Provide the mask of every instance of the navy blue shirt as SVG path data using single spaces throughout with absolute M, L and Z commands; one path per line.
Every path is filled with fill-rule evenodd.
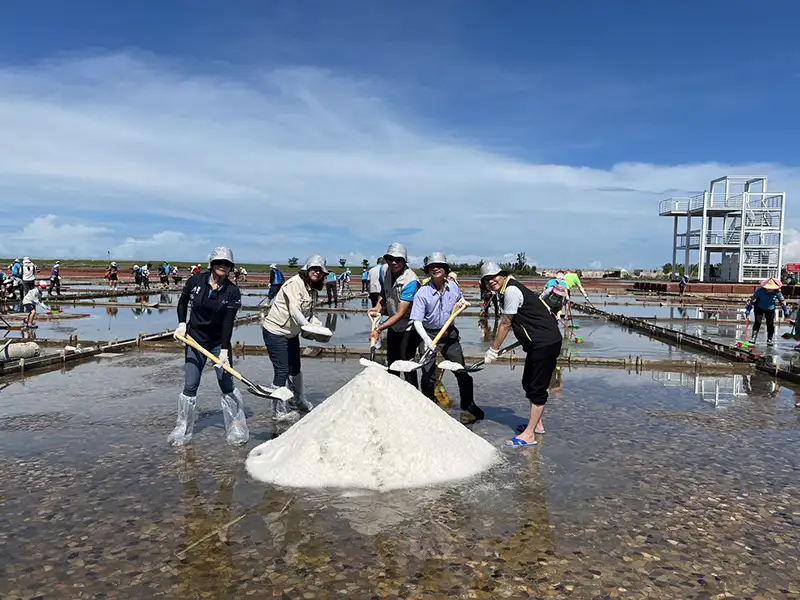
M 177 307 L 179 322 L 186 322 L 190 301 L 192 307 L 187 326 L 187 333 L 204 346 L 211 348 L 219 345 L 224 349 L 231 350 L 231 340 L 234 321 L 241 304 L 241 294 L 239 288 L 229 280 L 224 280 L 216 291 L 212 289 L 210 283 L 210 271 L 205 271 L 192 276 L 185 283 Z

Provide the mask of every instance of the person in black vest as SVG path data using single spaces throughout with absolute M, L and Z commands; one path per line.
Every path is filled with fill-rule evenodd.
M 537 293 L 517 281 L 494 262 L 486 262 L 481 269 L 481 280 L 489 289 L 498 294 L 503 307 L 503 316 L 494 341 L 485 356 L 485 364 L 489 364 L 498 358 L 498 353 L 509 332 L 513 330 L 515 336 L 521 344 L 526 356 L 522 379 L 522 386 L 531 405 L 530 419 L 524 431 L 504 444 L 508 447 L 516 448 L 536 445 L 535 433 L 543 431 L 542 417 L 548 397 L 548 387 L 556 367 L 562 344 L 562 338 L 558 325 L 549 308 Z
M 222 395 L 221 403 L 227 443 L 232 445 L 245 444 L 249 437 L 241 392 L 235 388 L 232 376 L 220 366 L 231 364 L 231 339 L 236 315 L 241 306 L 241 294 L 239 288 L 227 277 L 235 265 L 232 251 L 225 247 L 216 247 L 209 257 L 209 270 L 191 276 L 185 283 L 177 306 L 178 326 L 174 334 L 175 339 L 183 345 L 181 338 L 188 334 L 201 346 L 219 358 L 220 365 L 215 364 L 215 370 Z M 203 370 L 206 364 L 206 356 L 192 347 L 187 345 L 185 352 L 184 385 L 178 401 L 178 413 L 175 427 L 168 437 L 169 445 L 182 446 L 191 442 L 197 413 L 197 394 Z

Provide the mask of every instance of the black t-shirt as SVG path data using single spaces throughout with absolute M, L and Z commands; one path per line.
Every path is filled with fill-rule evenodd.
M 223 281 L 217 290 L 212 289 L 209 280 L 211 274 L 207 271 L 192 276 L 186 281 L 178 303 L 178 322 L 186 322 L 188 308 L 191 302 L 191 312 L 187 326 L 187 331 L 192 337 L 205 346 L 221 345 L 225 349 L 230 349 L 234 319 L 241 305 L 241 294 L 239 288 L 227 279 Z

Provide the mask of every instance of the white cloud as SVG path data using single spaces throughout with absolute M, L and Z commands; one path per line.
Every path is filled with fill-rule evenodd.
M 37 256 L 51 258 L 94 254 L 97 250 L 97 246 L 109 238 L 111 230 L 105 227 L 94 226 L 78 223 L 64 222 L 55 215 L 50 214 L 43 217 L 36 217 L 17 231 L 11 231 L 0 235 L 0 256 L 9 257 L 25 254 L 33 257 Z
M 792 228 L 786 228 L 784 234 L 783 259 L 784 263 L 794 262 L 795 263 L 800 262 L 800 230 Z
M 602 269 L 602 265 L 601 261 L 592 261 L 587 265 L 589 269 L 595 270 L 599 270 Z
M 435 248 L 454 256 L 493 257 L 524 247 L 546 265 L 586 266 L 591 262 L 648 266 L 665 262 L 671 253 L 671 222 L 657 215 L 658 199 L 706 188 L 710 179 L 725 174 L 767 174 L 776 190 L 800 192 L 800 170 L 773 164 L 714 164 L 662 165 L 623 163 L 607 169 L 533 163 L 496 152 L 402 117 L 368 80 L 358 80 L 311 68 L 285 69 L 201 75 L 150 59 L 115 55 L 0 69 L 0 185 L 2 222 L 17 222 L 35 206 L 40 213 L 83 214 L 83 234 L 5 239 L 4 254 L 18 254 L 25 243 L 51 244 L 54 254 L 104 257 L 110 240 L 126 240 L 117 245 L 120 255 L 163 254 L 174 259 L 190 259 L 184 251 L 202 256 L 220 242 L 232 247 L 242 262 L 280 260 L 320 252 L 333 264 L 343 251 L 376 255 L 392 241 L 404 241 L 416 258 Z M 115 222 L 112 231 L 94 231 L 93 218 Z

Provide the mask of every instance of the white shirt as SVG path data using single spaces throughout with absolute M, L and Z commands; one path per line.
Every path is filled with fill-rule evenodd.
M 381 293 L 381 282 L 380 284 L 381 269 L 384 269 L 389 266 L 384 264 L 385 265 L 377 265 L 373 267 L 368 271 L 369 293 Z
M 23 299 L 23 305 L 31 304 L 36 305 L 41 305 L 41 301 L 42 297 L 41 294 L 41 290 L 37 287 L 35 287 L 26 293 Z
M 524 304 L 524 298 L 522 292 L 519 288 L 512 286 L 508 286 L 505 291 L 503 305 L 503 312 L 505 315 L 512 316 L 517 314 L 519 308 Z

